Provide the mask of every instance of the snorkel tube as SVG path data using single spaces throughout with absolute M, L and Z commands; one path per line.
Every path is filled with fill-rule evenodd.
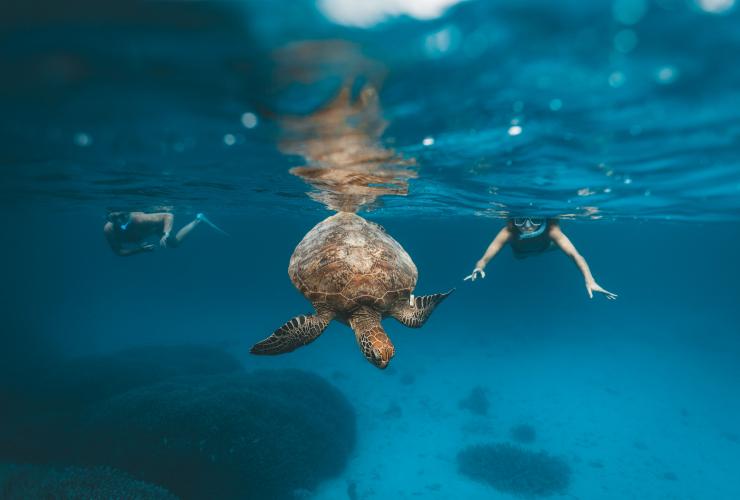
M 132 218 L 130 213 L 124 212 L 110 212 L 107 218 L 109 222 L 113 225 L 116 230 L 125 231 L 131 222 Z
M 544 220 L 537 229 L 531 232 L 523 232 L 519 228 L 519 236 L 518 234 L 519 239 L 527 239 L 534 238 L 542 234 L 545 230 L 547 226 L 547 222 L 548 221 Z M 530 220 L 529 222 L 532 226 L 533 225 Z

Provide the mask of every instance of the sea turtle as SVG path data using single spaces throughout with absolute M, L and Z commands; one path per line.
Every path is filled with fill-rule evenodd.
M 292 351 L 315 340 L 324 330 L 333 318 L 352 328 L 362 352 L 366 359 L 379 368 L 385 368 L 394 354 L 394 347 L 381 325 L 381 318 L 391 316 L 408 327 L 417 328 L 423 325 L 437 305 L 453 291 L 425 296 L 414 297 L 412 293 L 418 277 L 416 266 L 401 245 L 386 233 L 382 227 L 353 213 L 340 212 L 322 221 L 309 231 L 295 249 L 290 261 L 288 272 L 292 282 L 315 308 L 316 314 L 296 316 L 250 350 L 254 354 L 280 354 Z

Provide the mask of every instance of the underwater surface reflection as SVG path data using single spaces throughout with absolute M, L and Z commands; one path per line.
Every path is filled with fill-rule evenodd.
M 490 2 L 483 0 L 339 0 L 173 2 L 72 0 L 63 4 L 44 0 L 0 5 L 0 209 L 2 280 L 0 307 L 0 499 L 69 498 L 203 499 L 554 498 L 739 499 L 740 399 L 734 381 L 738 379 L 740 165 L 740 67 L 740 13 L 734 0 L 643 0 Z

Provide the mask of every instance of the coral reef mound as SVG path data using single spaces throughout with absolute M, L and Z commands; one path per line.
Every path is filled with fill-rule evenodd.
M 7 500 L 47 499 L 52 500 L 108 500 L 112 499 L 141 500 L 178 500 L 175 496 L 160 487 L 133 479 L 121 472 L 113 469 L 99 467 L 93 468 L 66 467 L 59 468 L 32 466 L 0 465 L 0 498 Z
M 490 485 L 499 491 L 525 497 L 544 496 L 560 493 L 565 493 L 569 485 L 571 472 L 567 462 L 544 452 L 535 453 L 507 443 L 498 443 L 472 446 L 462 450 L 457 456 L 459 472 L 473 479 Z
M 195 345 L 177 345 L 173 346 L 149 346 L 132 348 L 108 354 L 82 357 L 30 366 L 27 373 L 0 383 L 0 409 L 0 458 L 11 462 L 52 463 L 65 463 L 76 446 L 76 433 L 85 431 L 79 428 L 80 420 L 91 404 L 132 389 L 157 383 L 176 377 L 236 372 L 244 370 L 241 363 L 233 356 L 217 348 Z
M 490 404 L 485 390 L 482 386 L 477 386 L 472 389 L 468 396 L 458 402 L 458 408 L 465 409 L 476 415 L 484 416 L 488 414 Z
M 86 431 L 81 437 L 82 462 L 119 468 L 145 480 L 162 485 L 183 498 L 217 498 L 222 499 L 259 498 L 291 498 L 295 490 L 312 490 L 321 480 L 340 474 L 355 443 L 355 411 L 338 390 L 319 376 L 306 372 L 290 370 L 271 370 L 197 377 L 179 378 L 129 391 L 106 400 L 92 408 L 84 424 Z

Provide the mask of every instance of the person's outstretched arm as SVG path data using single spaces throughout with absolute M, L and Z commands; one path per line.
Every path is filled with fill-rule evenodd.
M 549 223 L 548 232 L 549 236 L 554 243 L 567 255 L 573 260 L 581 272 L 585 280 L 585 285 L 590 298 L 593 298 L 593 292 L 603 293 L 610 300 L 616 299 L 617 295 L 602 288 L 595 280 L 585 259 L 577 250 L 570 240 L 561 230 L 558 223 L 555 221 Z
M 153 251 L 155 247 L 152 244 L 146 243 L 138 247 L 130 248 L 119 248 L 118 250 L 114 250 L 118 256 L 131 256 L 140 253 Z
M 104 232 L 107 241 L 113 252 L 120 256 L 129 256 L 144 252 L 151 251 L 155 248 L 150 244 L 144 244 L 134 248 L 124 248 L 120 243 L 114 234 L 113 225 L 109 222 L 104 225 Z
M 507 226 L 501 229 L 488 247 L 485 253 L 477 263 L 471 275 L 464 278 L 464 280 L 468 280 L 475 281 L 479 274 L 481 278 L 485 278 L 485 274 L 484 270 L 487 264 L 503 247 L 511 238 L 511 232 Z

